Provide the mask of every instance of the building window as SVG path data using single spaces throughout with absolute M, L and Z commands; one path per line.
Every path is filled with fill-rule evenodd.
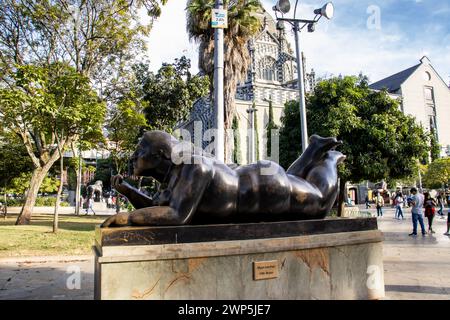
M 428 101 L 433 101 L 434 103 L 434 92 L 432 87 L 425 87 L 424 89 L 425 99 Z
M 277 81 L 276 62 L 272 57 L 266 56 L 259 61 L 258 66 L 258 78 L 263 80 L 272 81 Z
M 435 133 L 436 129 L 436 117 L 432 115 L 429 115 L 430 128 L 430 132 L 432 129 Z
M 426 112 L 428 116 L 436 116 L 436 109 L 434 104 L 428 104 L 426 107 Z
M 431 79 L 431 75 L 427 70 L 424 74 L 424 80 L 426 81 L 430 81 Z

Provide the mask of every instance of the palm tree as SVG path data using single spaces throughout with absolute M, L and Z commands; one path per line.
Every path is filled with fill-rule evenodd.
M 259 0 L 224 0 L 224 7 L 228 9 L 228 27 L 224 32 L 224 79 L 225 129 L 231 129 L 235 111 L 235 99 L 236 89 L 239 82 L 244 80 L 247 74 L 247 70 L 250 63 L 250 55 L 247 45 L 248 41 L 260 31 L 262 24 L 256 13 L 262 12 L 263 8 Z M 187 0 L 187 31 L 190 39 L 199 43 L 199 68 L 212 79 L 214 71 L 214 30 L 210 27 L 211 17 L 211 9 L 214 8 L 215 0 Z

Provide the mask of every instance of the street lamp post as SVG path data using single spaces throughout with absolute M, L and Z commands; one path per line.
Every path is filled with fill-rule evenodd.
M 246 110 L 249 115 L 248 122 L 249 120 L 250 127 L 251 129 L 249 135 L 249 157 L 248 162 L 251 163 L 255 162 L 256 157 L 255 156 L 255 149 L 256 151 L 255 145 L 256 145 L 255 141 L 255 137 L 254 128 L 255 128 L 254 121 L 254 112 L 256 112 L 256 108 L 253 107 L 253 105 Z
M 296 47 L 297 67 L 297 72 L 299 92 L 299 105 L 301 128 L 301 132 L 302 150 L 304 153 L 308 145 L 307 120 L 306 114 L 306 110 L 304 78 L 304 74 L 302 56 L 300 49 L 300 44 L 299 40 L 300 36 L 300 25 L 296 20 L 294 23 L 294 30 Z
M 221 26 L 219 22 L 213 21 L 211 26 L 215 28 L 214 37 L 214 121 L 216 131 L 215 136 L 215 156 L 217 160 L 224 162 L 224 147 L 225 143 L 224 130 L 224 90 L 223 92 L 224 84 L 224 33 L 223 26 Z M 215 11 L 213 11 L 213 19 L 214 15 L 223 14 L 223 0 L 215 0 Z
M 306 26 L 308 26 L 308 32 L 315 32 L 315 25 L 321 18 L 323 16 L 330 20 L 334 14 L 334 5 L 330 2 L 326 4 L 321 8 L 314 10 L 315 18 L 312 20 L 296 19 L 296 13 L 298 2 L 298 0 L 296 0 L 293 18 L 284 18 L 284 14 L 289 12 L 291 6 L 289 0 L 278 0 L 275 6 L 273 7 L 279 24 L 286 22 L 290 24 L 293 28 L 295 37 L 296 49 L 297 71 L 298 80 L 299 100 L 300 122 L 301 130 L 302 150 L 304 153 L 308 145 L 308 141 L 307 122 L 306 113 L 305 90 L 304 79 L 303 64 L 300 46 L 300 31 Z M 277 17 L 277 12 L 282 14 L 281 18 Z

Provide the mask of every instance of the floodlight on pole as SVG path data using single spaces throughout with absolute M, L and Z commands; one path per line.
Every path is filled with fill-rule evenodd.
M 334 6 L 332 2 L 327 2 L 322 8 L 314 10 L 315 15 L 319 15 L 323 16 L 329 20 L 333 18 L 334 14 Z
M 278 0 L 276 4 L 273 8 L 273 10 L 278 11 L 284 14 L 287 14 L 290 10 L 291 5 L 290 4 L 289 0 Z
M 299 19 L 296 18 L 296 11 L 298 4 L 298 0 L 296 0 L 293 18 L 284 18 L 284 14 L 289 12 L 291 5 L 289 0 L 278 0 L 276 4 L 273 8 L 278 21 L 277 26 L 278 29 L 283 29 L 282 23 L 287 22 L 293 27 L 295 38 L 296 47 L 298 87 L 299 93 L 299 101 L 300 121 L 302 148 L 304 153 L 308 145 L 307 123 L 306 114 L 305 89 L 304 80 L 303 63 L 300 47 L 300 33 L 303 28 L 307 26 L 308 32 L 315 32 L 315 25 L 320 19 L 323 16 L 330 20 L 334 15 L 334 5 L 330 2 L 326 3 L 322 8 L 314 10 L 315 17 L 311 20 Z M 277 17 L 277 12 L 282 14 L 281 18 Z

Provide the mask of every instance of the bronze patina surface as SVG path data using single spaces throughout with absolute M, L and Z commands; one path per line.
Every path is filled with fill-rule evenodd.
M 338 190 L 337 165 L 346 158 L 343 154 L 334 150 L 341 143 L 334 138 L 323 138 L 316 135 L 312 136 L 308 148 L 291 166 L 287 171 L 274 162 L 264 160 L 253 164 L 233 168 L 207 155 L 193 153 L 181 161 L 174 156 L 182 143 L 170 134 L 160 131 L 150 131 L 145 133 L 132 157 L 135 176 L 153 177 L 164 185 L 164 189 L 152 197 L 144 194 L 123 181 L 121 176 L 112 176 L 112 186 L 127 198 L 137 210 L 130 213 L 120 213 L 107 219 L 101 227 L 136 225 L 140 226 L 153 225 L 157 226 L 216 223 L 223 222 L 250 222 L 322 219 L 329 213 L 336 198 Z
M 168 226 L 142 226 L 140 227 L 130 226 L 111 228 L 96 228 L 96 243 L 102 247 L 123 246 L 157 245 L 189 243 L 234 241 L 292 237 L 303 236 L 338 234 L 372 231 L 378 230 L 377 222 L 377 218 L 346 219 L 340 218 L 329 218 L 321 220 L 291 221 L 286 221 L 255 223 L 237 223 L 198 225 Z

